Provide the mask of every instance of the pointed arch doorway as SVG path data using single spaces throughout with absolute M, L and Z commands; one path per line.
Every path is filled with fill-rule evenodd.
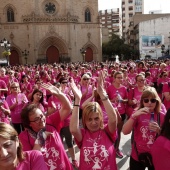
M 13 65 L 17 65 L 20 64 L 19 57 L 19 55 L 17 51 L 15 50 L 11 50 L 11 54 L 8 59 L 9 60 L 9 64 L 13 66 Z
M 49 47 L 46 52 L 47 62 L 50 64 L 54 63 L 58 63 L 59 61 L 59 51 L 56 47 L 52 45 L 52 46 Z
M 93 61 L 93 50 L 89 47 L 86 48 L 85 60 L 86 62 L 90 62 Z

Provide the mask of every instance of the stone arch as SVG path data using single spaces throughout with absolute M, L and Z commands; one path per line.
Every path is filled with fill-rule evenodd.
M 85 55 L 85 61 L 89 62 L 90 61 L 98 59 L 97 58 L 98 50 L 96 46 L 91 42 L 86 43 L 83 47 L 83 48 L 87 50 L 86 54 Z
M 88 5 L 84 7 L 82 11 L 82 14 L 84 18 L 84 22 L 85 20 L 85 12 L 88 8 L 90 10 L 91 20 L 90 22 L 93 22 L 94 18 L 93 20 L 94 17 L 93 16 L 95 13 L 93 9 L 89 6 Z
M 89 9 L 91 13 L 91 15 L 94 15 L 95 13 L 93 9 L 94 8 L 90 8 L 92 7 L 88 5 L 84 7 L 82 11 L 82 14 L 83 16 L 87 8 L 88 9 Z
M 57 48 L 59 52 L 59 57 L 61 57 L 63 55 L 68 56 L 68 50 L 66 42 L 62 39 L 58 37 L 52 36 L 48 37 L 47 37 L 41 40 L 39 44 L 38 51 L 38 60 L 43 60 L 43 59 L 47 61 L 46 54 L 48 48 L 49 50 L 49 47 L 53 46 Z
M 8 4 L 4 7 L 3 11 L 3 15 L 6 15 L 5 20 L 8 21 L 7 15 L 7 11 L 10 7 L 13 11 L 14 13 L 14 21 L 15 23 L 16 19 L 17 10 L 14 5 L 10 4 Z
M 12 45 L 11 50 L 10 48 L 11 54 L 9 57 L 9 61 L 10 65 L 15 65 L 22 64 L 22 60 L 21 56 L 22 58 L 22 53 L 20 48 L 15 45 Z

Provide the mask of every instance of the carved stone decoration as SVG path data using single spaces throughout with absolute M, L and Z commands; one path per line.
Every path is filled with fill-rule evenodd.
M 91 37 L 91 33 L 87 33 L 88 41 L 90 41 Z
M 36 22 L 43 23 L 54 22 L 54 23 L 58 22 L 73 23 L 78 23 L 78 21 L 79 17 L 77 16 L 70 15 L 70 13 L 69 13 L 65 16 L 46 16 L 42 15 L 44 16 L 36 15 L 33 11 L 30 15 L 26 15 L 22 16 L 22 21 L 25 23 L 36 23 L 34 22 L 38 23 Z
M 49 32 L 50 34 L 54 34 L 55 33 L 55 29 L 54 25 L 50 24 L 52 25 L 49 25 Z
M 50 2 L 49 2 L 45 4 L 45 10 L 47 13 L 48 14 L 54 14 L 56 12 L 56 8 L 55 4 L 54 4 Z
M 11 31 L 10 38 L 12 42 L 14 38 L 14 35 Z

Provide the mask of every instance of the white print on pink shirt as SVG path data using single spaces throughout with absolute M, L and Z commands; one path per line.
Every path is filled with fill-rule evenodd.
M 148 131 L 148 126 L 142 126 L 140 129 L 140 130 L 142 133 L 142 137 L 144 141 L 148 140 L 147 145 L 150 149 L 150 146 L 148 145 L 152 145 L 154 142 L 154 138 L 153 134 L 148 134 L 149 130 Z
M 61 162 L 61 164 L 57 166 L 57 164 L 55 163 L 59 158 L 60 160 L 60 155 L 58 149 L 57 151 L 54 147 L 50 147 L 50 148 L 44 150 L 44 151 L 43 155 L 48 159 L 46 163 L 48 166 L 49 168 L 50 166 L 50 170 L 64 169 L 65 165 L 64 167 L 64 162 Z M 48 143 L 49 142 L 45 143 L 48 144 Z
M 149 140 L 147 144 L 149 144 L 149 145 L 154 143 L 154 136 L 153 135 L 149 135 L 148 137 L 148 141 Z
M 143 140 L 146 140 L 147 138 L 147 134 L 148 128 L 144 126 L 143 125 L 140 129 L 140 130 L 142 133 Z
M 109 152 L 106 149 L 104 145 L 98 145 L 98 140 L 102 138 L 101 137 L 100 134 L 97 138 L 93 139 L 90 138 L 86 140 L 89 141 L 87 142 L 93 143 L 92 147 L 83 147 L 84 161 L 88 164 L 92 163 L 93 161 L 94 165 L 92 167 L 93 170 L 101 169 L 102 165 L 103 160 L 104 161 L 108 161 Z M 107 169 L 109 170 L 110 166 Z
M 93 170 L 100 169 L 101 169 L 102 164 L 99 159 L 98 157 L 95 157 L 93 162 L 96 164 L 92 167 Z

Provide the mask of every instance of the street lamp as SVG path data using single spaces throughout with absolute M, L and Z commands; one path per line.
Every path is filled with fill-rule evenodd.
M 27 56 L 29 55 L 29 51 L 28 51 L 25 49 L 26 50 L 22 51 L 23 56 L 26 56 L 24 57 L 25 59 L 27 65 L 27 58 L 28 60 Z
M 80 50 L 80 54 L 81 52 L 83 59 L 83 63 L 85 60 L 86 49 L 82 48 Z
M 7 67 L 9 64 L 8 56 L 10 55 L 10 49 L 11 43 L 10 45 L 9 41 L 7 41 L 4 37 L 4 39 L 0 41 L 1 48 L 2 46 L 4 49 L 3 55 L 6 57 L 7 63 Z
M 162 43 L 161 48 L 162 52 L 161 50 L 162 55 L 162 57 L 165 49 L 165 45 L 163 44 Z

